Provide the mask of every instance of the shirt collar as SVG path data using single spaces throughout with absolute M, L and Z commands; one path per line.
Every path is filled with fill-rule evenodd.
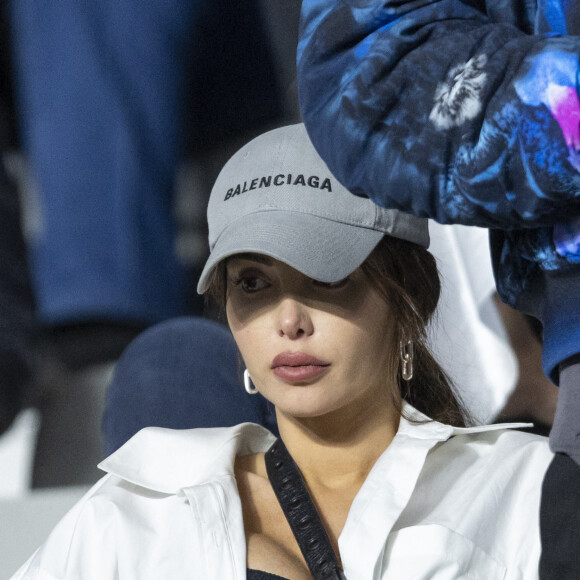
M 265 452 L 275 440 L 275 436 L 261 426 L 251 423 L 244 423 L 233 427 L 184 430 L 177 430 L 155 427 L 149 427 L 140 431 L 119 449 L 99 464 L 100 469 L 139 486 L 163 493 L 176 494 L 184 488 L 205 483 L 223 476 L 232 476 L 234 462 L 236 455 Z M 444 441 L 455 435 L 483 432 L 508 428 L 517 428 L 530 426 L 524 423 L 496 424 L 465 428 L 454 427 L 432 420 L 409 404 L 404 402 L 397 437 L 409 437 L 434 441 Z
M 514 429 L 532 427 L 533 423 L 502 423 L 483 425 L 468 427 L 456 427 L 435 421 L 431 419 L 408 403 L 403 401 L 403 411 L 398 431 L 398 434 L 405 435 L 417 438 L 432 439 L 442 441 L 446 440 L 453 436 L 486 432 L 505 429 Z
M 232 427 L 184 430 L 177 430 L 155 427 L 149 427 L 141 430 L 119 449 L 98 465 L 100 469 L 135 484 L 161 493 L 178 494 L 183 488 L 205 483 L 223 476 L 232 476 L 235 456 L 266 451 L 275 440 L 275 436 L 261 426 L 251 423 L 245 423 Z

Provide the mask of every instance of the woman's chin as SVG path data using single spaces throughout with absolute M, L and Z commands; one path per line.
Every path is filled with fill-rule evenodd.
M 337 411 L 341 406 L 339 402 L 335 400 L 329 400 L 313 394 L 310 398 L 303 393 L 300 397 L 289 397 L 281 398 L 278 402 L 274 404 L 278 412 L 288 417 L 292 417 L 297 419 L 301 419 L 323 417 Z

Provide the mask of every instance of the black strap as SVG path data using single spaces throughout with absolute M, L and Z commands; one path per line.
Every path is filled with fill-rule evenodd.
M 290 455 L 281 439 L 277 439 L 265 455 L 265 460 L 268 477 L 312 575 L 315 580 L 346 580 L 339 564 L 325 529 L 314 504 L 307 490 L 300 471 Z

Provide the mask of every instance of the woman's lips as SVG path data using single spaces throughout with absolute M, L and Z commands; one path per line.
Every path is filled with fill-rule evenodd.
M 330 366 L 330 363 L 321 360 L 305 353 L 297 352 L 288 352 L 277 355 L 272 361 L 271 368 L 275 376 L 287 382 L 297 382 L 314 379 L 326 373 Z

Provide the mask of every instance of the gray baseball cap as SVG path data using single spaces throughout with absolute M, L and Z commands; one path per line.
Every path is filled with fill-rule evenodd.
M 207 291 L 212 272 L 220 261 L 235 254 L 252 253 L 264 254 L 281 261 L 315 280 L 327 283 L 337 282 L 347 277 L 362 264 L 384 235 L 400 238 L 428 248 L 429 244 L 428 221 L 391 209 L 382 209 L 369 199 L 355 196 L 342 186 L 331 173 L 312 145 L 303 123 L 272 130 L 254 139 L 237 152 L 226 164 L 220 173 L 212 190 L 207 210 L 210 254 L 200 278 L 197 289 L 200 295 Z

